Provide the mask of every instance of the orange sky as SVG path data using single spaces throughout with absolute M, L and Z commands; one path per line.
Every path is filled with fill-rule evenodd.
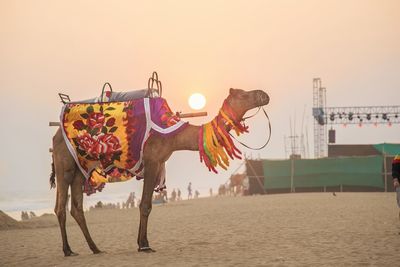
M 164 96 L 175 111 L 190 111 L 186 100 L 192 92 L 202 92 L 207 98 L 206 109 L 212 116 L 191 121 L 198 124 L 210 119 L 216 112 L 231 87 L 247 89 L 264 89 L 271 95 L 271 103 L 268 108 L 273 126 L 273 136 L 270 146 L 259 153 L 263 157 L 284 158 L 283 134 L 289 135 L 289 117 L 296 118 L 299 123 L 306 107 L 306 124 L 309 130 L 310 148 L 312 152 L 312 79 L 319 76 L 327 90 L 329 106 L 390 105 L 399 104 L 400 80 L 400 1 L 226 1 L 34 1 L 4 1 L 0 1 L 0 79 L 2 104 L 0 110 L 2 117 L 0 143 L 3 152 L 0 156 L 0 197 L 17 190 L 42 192 L 47 186 L 47 179 L 50 168 L 50 155 L 47 151 L 55 129 L 47 127 L 47 121 L 57 120 L 61 106 L 56 95 L 60 91 L 70 94 L 73 100 L 97 96 L 104 81 L 111 82 L 115 90 L 131 90 L 145 87 L 152 71 L 157 69 L 164 86 Z M 196 152 L 180 152 L 173 156 L 168 165 L 169 188 L 180 186 L 183 190 L 189 181 L 202 190 L 225 182 L 231 172 L 212 175 L 201 165 Z M 399 126 L 371 128 L 338 130 L 337 142 L 342 143 L 363 143 L 400 142 Z M 251 132 L 245 140 L 255 145 L 261 144 L 265 139 L 264 120 L 260 117 L 249 123 Z M 241 162 L 235 160 L 231 171 Z M 129 185 L 133 188 L 138 187 L 136 182 Z M 188 166 L 179 165 L 184 159 Z

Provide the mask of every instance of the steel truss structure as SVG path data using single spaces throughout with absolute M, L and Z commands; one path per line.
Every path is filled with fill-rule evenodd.
M 322 87 L 320 78 L 315 78 L 313 81 L 313 106 L 314 128 L 314 157 L 319 158 L 327 156 L 327 144 L 326 140 L 327 134 L 327 125 L 341 124 L 345 125 L 350 124 L 356 124 L 360 125 L 367 124 L 372 124 L 376 125 L 381 124 L 386 124 L 390 126 L 393 124 L 400 124 L 400 106 L 369 106 L 347 107 L 326 107 L 326 88 Z
M 400 124 L 400 106 L 366 106 L 364 107 L 328 107 L 324 109 L 322 121 L 327 121 L 328 124 Z

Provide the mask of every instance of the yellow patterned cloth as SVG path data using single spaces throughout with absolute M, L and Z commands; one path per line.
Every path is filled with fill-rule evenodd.
M 147 138 L 154 133 L 165 135 L 175 134 L 185 123 L 172 113 L 166 101 L 161 98 L 144 98 L 123 102 L 99 103 L 73 103 L 65 105 L 61 114 L 62 129 L 67 146 L 80 169 L 86 178 L 85 191 L 89 194 L 102 189 L 104 183 L 130 180 L 134 175 L 139 179 L 143 177 L 143 165 L 142 161 L 143 151 Z M 165 185 L 159 184 L 158 188 Z

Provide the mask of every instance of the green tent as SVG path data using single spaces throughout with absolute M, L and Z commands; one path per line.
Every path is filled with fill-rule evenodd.
M 293 175 L 293 186 L 305 188 L 336 186 L 360 186 L 384 188 L 384 183 L 382 175 L 383 169 L 383 156 L 378 156 L 356 157 L 343 157 L 333 158 L 311 159 L 287 160 L 263 160 L 264 184 L 266 190 L 271 189 L 278 189 L 291 188 L 291 178 Z
M 394 156 L 398 154 L 400 154 L 400 144 L 396 144 L 382 143 L 383 144 L 379 144 L 373 145 L 376 150 L 378 150 L 381 154 L 385 154 L 390 156 Z

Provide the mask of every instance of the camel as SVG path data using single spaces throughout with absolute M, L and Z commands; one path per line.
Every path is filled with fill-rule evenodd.
M 243 194 L 244 189 L 243 184 L 243 182 L 246 177 L 246 175 L 244 174 L 233 174 L 235 175 L 231 175 L 230 180 L 229 187 L 231 192 L 236 196 L 236 194 Z
M 51 186 L 55 188 L 55 178 L 57 181 L 57 191 L 56 202 L 54 211 L 57 216 L 61 232 L 64 256 L 71 256 L 78 255 L 71 250 L 68 242 L 66 228 L 66 205 L 69 187 L 71 187 L 71 208 L 70 213 L 79 225 L 90 248 L 94 254 L 101 252 L 94 242 L 89 232 L 86 222 L 83 209 L 83 188 L 84 177 L 74 160 L 67 147 L 60 128 L 59 128 L 53 138 L 53 152 L 52 173 L 50 179 Z M 138 252 L 152 252 L 156 251 L 150 247 L 147 235 L 147 229 L 148 219 L 152 209 L 152 198 L 157 178 L 165 163 L 174 151 L 182 150 L 199 151 L 198 137 L 201 126 L 197 126 L 189 124 L 185 129 L 173 136 L 163 137 L 152 135 L 148 139 L 143 153 L 144 171 L 144 183 L 140 207 L 140 222 L 137 240 L 138 248 Z M 235 118 L 229 118 L 239 124 L 247 111 L 254 108 L 269 104 L 269 98 L 268 94 L 261 90 L 243 91 L 245 90 L 231 88 L 229 94 L 224 103 L 229 106 Z M 228 133 L 231 129 L 231 127 L 223 125 Z

